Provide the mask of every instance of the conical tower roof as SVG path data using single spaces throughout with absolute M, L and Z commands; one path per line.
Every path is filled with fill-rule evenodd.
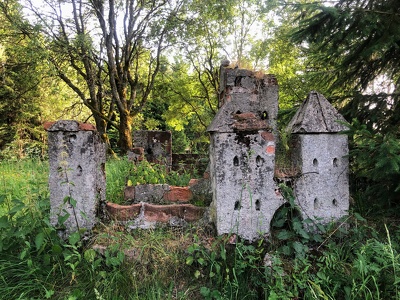
M 311 91 L 296 113 L 288 125 L 288 131 L 292 133 L 337 133 L 345 130 L 348 128 L 341 122 L 346 122 L 342 115 L 337 112 L 337 111 L 321 93 Z

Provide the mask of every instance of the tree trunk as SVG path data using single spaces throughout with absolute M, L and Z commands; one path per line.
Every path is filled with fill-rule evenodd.
M 122 154 L 124 154 L 129 150 L 131 150 L 133 146 L 132 135 L 132 117 L 126 112 L 121 112 L 120 115 L 119 134 L 119 138 L 118 145 L 120 149 Z
M 96 128 L 102 139 L 106 144 L 107 149 L 107 153 L 113 156 L 115 155 L 114 151 L 112 150 L 109 138 L 107 134 L 107 122 L 102 118 L 98 116 L 94 115 L 93 115 L 96 124 Z

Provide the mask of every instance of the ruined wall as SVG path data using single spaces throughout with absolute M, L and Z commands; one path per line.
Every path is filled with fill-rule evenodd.
M 49 154 L 50 173 L 49 178 L 50 200 L 51 207 L 50 216 L 50 221 L 52 225 L 59 226 L 59 232 L 64 237 L 78 229 L 89 230 L 94 226 L 102 208 L 105 204 L 105 191 L 106 187 L 105 174 L 106 148 L 99 135 L 93 126 L 89 124 L 81 124 L 75 121 L 67 121 L 64 120 L 53 123 L 48 123 L 44 126 L 48 132 Z M 65 219 L 63 224 L 59 224 L 61 219 Z
M 133 131 L 133 141 L 134 147 L 140 147 L 144 149 L 144 154 L 147 161 L 154 163 L 158 163 L 163 164 L 170 167 L 172 163 L 172 136 L 170 131 L 163 131 L 143 130 L 138 131 Z

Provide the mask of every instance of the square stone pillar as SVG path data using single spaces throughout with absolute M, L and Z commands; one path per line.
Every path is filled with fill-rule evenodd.
M 61 236 L 66 237 L 70 234 L 79 230 L 82 233 L 93 228 L 98 217 L 102 217 L 102 213 L 105 202 L 106 180 L 105 174 L 106 148 L 94 126 L 89 124 L 83 124 L 76 121 L 64 120 L 45 124 L 45 128 L 48 132 L 49 156 L 50 171 L 49 176 L 50 202 L 51 206 L 50 215 L 50 223 L 58 228 Z

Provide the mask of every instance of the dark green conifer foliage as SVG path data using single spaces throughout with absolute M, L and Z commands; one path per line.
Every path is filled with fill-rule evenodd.
M 308 75 L 317 82 L 328 87 L 328 97 L 334 101 L 344 116 L 352 125 L 350 129 L 353 179 L 356 184 L 360 200 L 376 204 L 383 203 L 391 205 L 400 203 L 398 179 L 400 175 L 399 157 L 400 153 L 400 27 L 400 2 L 396 0 L 381 1 L 375 0 L 340 0 L 333 6 L 315 3 L 298 6 L 300 27 L 296 29 L 292 37 L 295 42 L 302 45 L 308 54 L 309 64 Z

